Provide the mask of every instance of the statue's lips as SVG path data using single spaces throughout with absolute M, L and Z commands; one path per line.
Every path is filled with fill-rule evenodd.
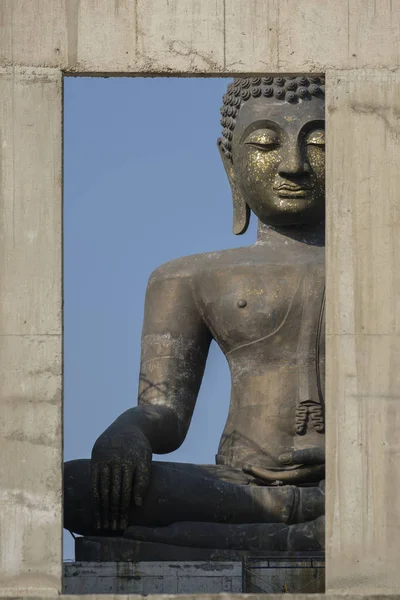
M 294 198 L 298 198 L 307 197 L 311 188 L 308 186 L 293 186 L 284 184 L 273 188 L 277 191 L 279 197 Z

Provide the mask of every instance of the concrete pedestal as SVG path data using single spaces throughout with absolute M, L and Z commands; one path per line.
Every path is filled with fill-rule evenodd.
M 86 562 L 64 563 L 63 594 L 200 594 L 237 593 L 280 593 L 284 592 L 299 593 L 323 593 L 325 589 L 325 572 L 323 560 L 316 558 L 282 558 L 277 557 L 263 560 L 244 559 L 240 561 L 202 561 L 186 562 L 182 561 L 142 562 Z

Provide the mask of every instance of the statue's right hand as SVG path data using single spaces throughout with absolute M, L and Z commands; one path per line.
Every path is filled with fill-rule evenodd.
M 141 506 L 150 481 L 152 457 L 152 449 L 147 439 L 139 429 L 130 427 L 127 431 L 114 432 L 111 426 L 100 436 L 94 445 L 91 458 L 92 492 L 94 503 L 95 528 L 107 531 L 122 531 L 127 528 L 129 511 L 133 495 L 134 501 L 137 506 Z
M 285 465 L 291 465 L 300 464 L 306 466 L 325 465 L 325 447 L 314 446 L 316 447 L 313 447 L 295 450 L 284 454 L 279 457 L 280 462 Z

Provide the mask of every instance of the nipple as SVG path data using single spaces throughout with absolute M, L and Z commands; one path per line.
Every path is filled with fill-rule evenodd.
M 244 299 L 239 299 L 237 302 L 237 307 L 240 308 L 245 308 L 247 305 L 247 301 Z

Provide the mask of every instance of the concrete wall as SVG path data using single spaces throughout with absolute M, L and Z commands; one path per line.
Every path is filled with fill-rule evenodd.
M 4 595 L 55 593 L 61 589 L 61 275 L 61 72 L 88 74 L 229 74 L 233 72 L 326 72 L 328 79 L 327 125 L 328 129 L 328 254 L 327 344 L 328 526 L 327 586 L 331 591 L 395 590 L 399 589 L 400 517 L 395 490 L 400 489 L 397 432 L 400 419 L 399 386 L 399 247 L 398 176 L 400 160 L 399 137 L 399 34 L 400 0 L 348 0 L 342 3 L 316 0 L 105 0 L 4 0 L 0 1 L 0 187 L 2 215 L 0 222 L 1 266 L 0 312 L 1 394 L 0 483 L 0 585 Z
M 330 588 L 388 591 L 400 585 L 400 505 L 397 499 L 400 482 L 400 274 L 398 266 L 400 253 L 400 71 L 381 70 L 328 72 L 327 124 L 328 132 L 328 186 L 327 295 L 329 299 L 327 317 L 327 419 L 328 485 L 327 491 L 328 539 L 327 581 Z
M 62 80 L 58 69 L 18 69 L 6 68 L 0 70 L 0 254 L 1 258 L 0 315 L 1 412 L 0 427 L 0 585 L 7 589 L 16 587 L 22 591 L 58 588 L 61 577 L 61 461 L 62 456 L 61 357 L 62 348 L 61 281 L 61 208 L 62 180 L 61 139 Z

